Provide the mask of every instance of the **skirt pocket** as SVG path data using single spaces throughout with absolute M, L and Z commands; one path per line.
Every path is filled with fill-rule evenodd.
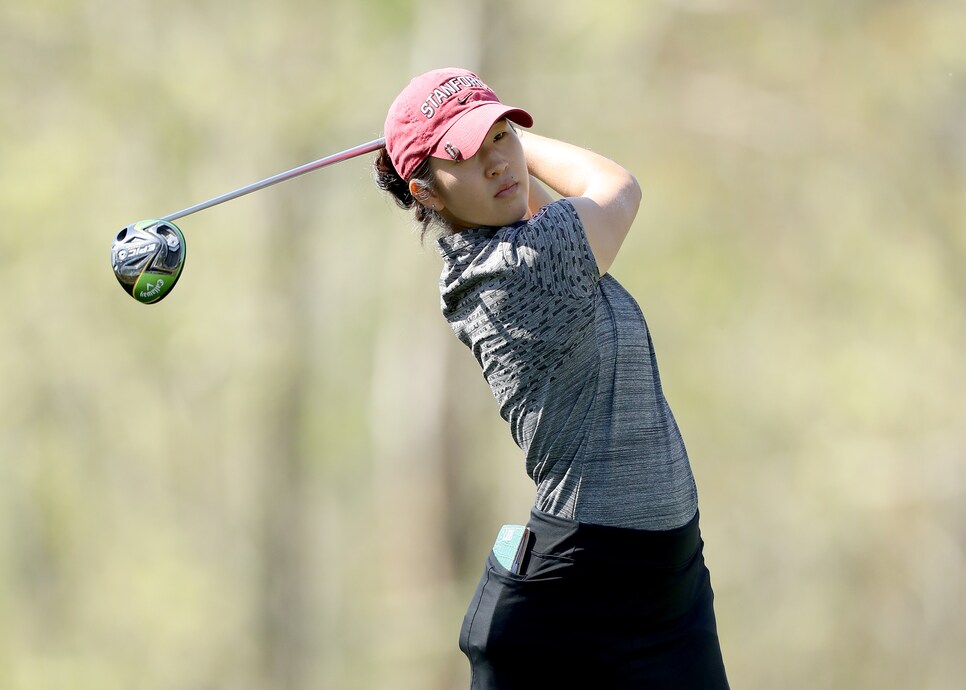
M 491 551 L 484 571 L 464 618 L 459 637 L 459 646 L 470 662 L 473 688 L 512 687 L 526 677 L 536 658 L 546 662 L 560 655 L 559 638 L 568 620 L 560 601 L 566 599 L 567 580 L 561 576 L 561 571 L 570 565 L 567 560 L 548 557 L 533 553 L 526 575 L 514 574 L 500 564 Z M 507 686 L 508 679 L 512 676 L 512 684 Z

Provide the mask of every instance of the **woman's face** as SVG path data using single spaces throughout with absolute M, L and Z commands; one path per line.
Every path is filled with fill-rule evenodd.
M 427 205 L 437 204 L 437 209 L 456 231 L 483 226 L 506 226 L 528 217 L 529 175 L 522 145 L 514 130 L 506 120 L 500 120 L 490 128 L 478 152 L 467 160 L 430 159 L 436 189 Z

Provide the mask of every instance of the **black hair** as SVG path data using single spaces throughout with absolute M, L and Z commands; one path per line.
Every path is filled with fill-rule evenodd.
M 420 225 L 420 241 L 423 241 L 428 230 L 434 226 L 444 231 L 450 231 L 449 225 L 439 212 L 421 204 L 410 191 L 409 182 L 401 177 L 396 170 L 386 148 L 381 148 L 373 164 L 373 178 L 377 186 L 391 195 L 398 206 L 406 210 L 413 209 L 416 222 Z M 416 169 L 409 180 L 418 182 L 419 186 L 432 192 L 435 188 L 435 181 L 428 156 Z

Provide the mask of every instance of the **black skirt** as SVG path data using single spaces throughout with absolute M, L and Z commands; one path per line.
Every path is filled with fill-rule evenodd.
M 648 531 L 584 524 L 532 510 L 528 526 L 532 533 L 520 575 L 509 572 L 491 553 L 464 620 L 458 644 L 471 663 L 471 690 L 531 688 L 557 688 L 713 690 L 729 688 L 717 636 L 710 576 L 704 562 L 697 513 L 689 523 L 671 531 Z

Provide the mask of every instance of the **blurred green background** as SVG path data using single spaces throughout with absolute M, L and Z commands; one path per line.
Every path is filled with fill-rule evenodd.
M 613 272 L 639 300 L 652 328 L 666 392 L 687 441 L 696 475 L 723 650 L 733 688 L 961 688 L 966 674 L 966 91 L 966 6 L 957 0 L 779 0 L 336 2 L 192 0 L 33 0 L 0 6 L 0 689 L 455 689 L 468 686 L 468 668 L 456 645 L 461 619 L 499 524 L 525 520 L 534 492 L 480 372 L 439 314 L 437 253 L 369 180 L 369 155 L 183 219 L 189 254 L 180 284 L 164 302 L 146 308 L 122 294 L 110 270 L 108 249 L 117 230 L 139 219 L 162 215 L 378 136 L 388 103 L 413 74 L 442 65 L 473 67 L 507 102 L 529 108 L 541 133 L 597 150 L 631 168 L 645 188 L 645 203 Z

